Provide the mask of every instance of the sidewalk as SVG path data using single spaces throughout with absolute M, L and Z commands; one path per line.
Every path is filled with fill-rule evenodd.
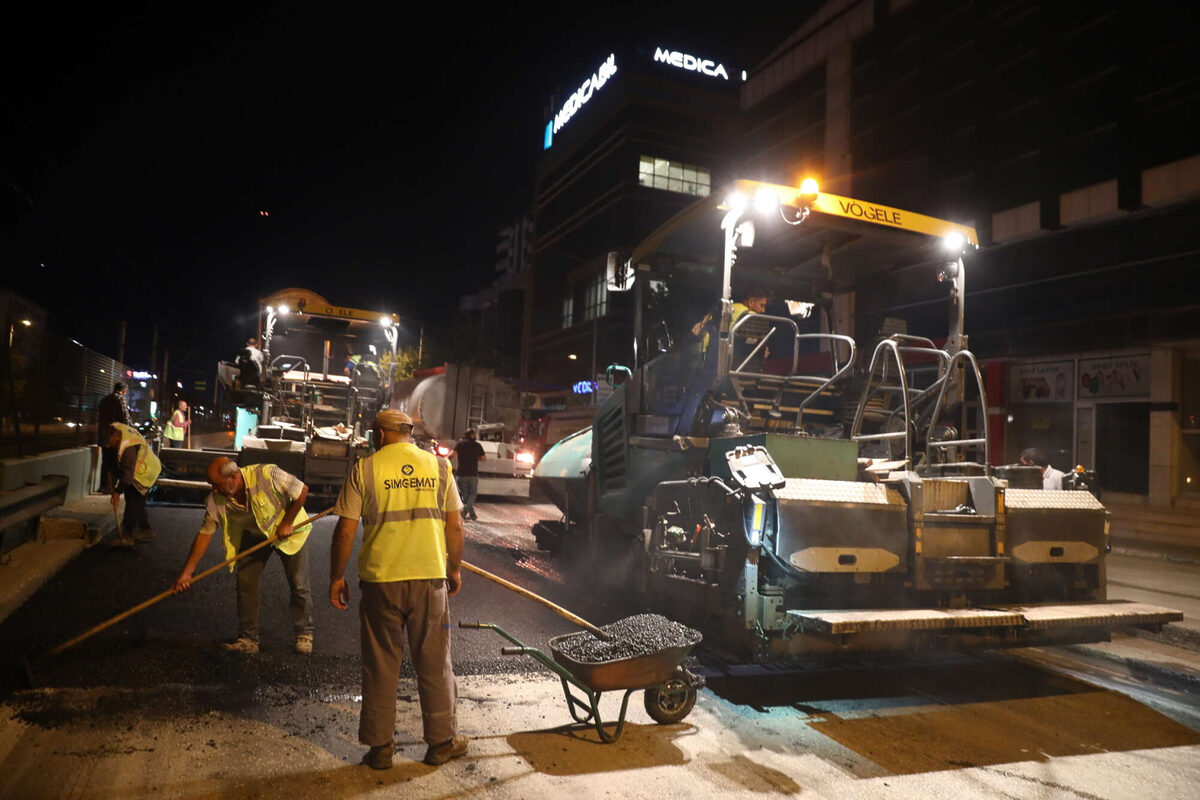
M 0 569 L 0 623 L 5 619 L 72 560 L 88 547 L 100 542 L 117 527 L 108 494 L 93 494 L 76 500 L 41 514 L 37 538 L 14 548 L 6 554 L 7 559 Z
M 1200 509 L 1180 500 L 1178 505 L 1171 507 L 1148 506 L 1136 503 L 1106 502 L 1105 506 L 1112 515 L 1110 540 L 1114 552 L 1146 558 L 1160 558 L 1167 561 L 1200 565 Z

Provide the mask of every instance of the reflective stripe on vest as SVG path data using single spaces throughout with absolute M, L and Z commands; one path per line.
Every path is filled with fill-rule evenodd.
M 118 446 L 117 459 L 119 463 L 125 451 L 131 446 L 139 447 L 134 473 L 134 484 L 143 495 L 153 486 L 161 471 L 161 462 L 147 441 L 134 428 L 122 423 L 111 423 L 121 433 L 121 440 Z
M 444 507 L 452 478 L 449 462 L 408 443 L 393 443 L 358 463 L 356 478 L 362 490 L 361 520 L 363 525 L 363 543 L 359 553 L 359 575 L 363 581 L 376 582 L 444 578 L 446 565 L 445 516 Z
M 439 506 L 445 496 L 450 470 L 449 462 L 430 454 L 419 451 L 424 456 L 435 459 L 438 467 L 438 476 L 436 480 L 436 493 L 433 499 L 434 505 L 380 512 L 378 499 L 380 494 L 375 477 L 375 463 L 377 455 L 358 462 L 362 472 L 362 523 L 364 528 L 376 526 L 389 522 L 405 522 L 417 519 L 435 519 L 444 522 L 445 514 Z

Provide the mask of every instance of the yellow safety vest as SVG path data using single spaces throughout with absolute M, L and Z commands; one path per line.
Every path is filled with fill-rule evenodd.
M 745 314 L 751 310 L 745 304 L 738 302 L 732 303 L 731 328 Z M 702 334 L 700 348 L 703 353 L 707 353 L 710 341 L 710 335 L 707 329 Z
M 371 456 L 358 462 L 355 467 L 363 494 L 361 520 L 365 532 L 357 566 L 360 579 L 369 582 L 384 582 L 446 578 L 445 506 L 451 472 L 449 462 L 408 442 L 386 445 Z
M 118 446 L 117 457 L 118 464 L 126 450 L 131 446 L 139 447 L 134 473 L 134 485 L 140 493 L 147 494 L 149 490 L 154 484 L 161 471 L 161 462 L 150 445 L 134 428 L 122 423 L 111 423 L 121 433 L 121 439 Z
M 245 486 L 248 502 L 248 509 L 252 514 L 259 529 L 268 537 L 273 535 L 284 513 L 293 501 L 278 491 L 270 475 L 271 464 L 257 464 L 240 469 Z M 236 523 L 231 523 L 225 509 L 227 498 L 214 492 L 214 500 L 218 510 L 223 530 L 226 558 L 230 559 L 236 556 L 239 549 L 244 528 Z M 311 530 L 309 526 L 272 545 L 284 554 L 294 555 L 302 548 Z M 309 518 L 306 512 L 302 507 L 293 521 L 293 528 L 299 528 L 300 524 Z M 230 572 L 234 570 L 235 564 L 230 564 Z
M 182 441 L 185 437 L 185 428 L 174 426 L 174 414 L 177 412 L 172 412 L 164 429 L 164 437 L 171 440 L 178 441 Z

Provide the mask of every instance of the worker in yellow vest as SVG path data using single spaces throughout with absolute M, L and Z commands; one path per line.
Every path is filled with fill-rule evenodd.
M 190 424 L 187 413 L 188 406 L 185 400 L 179 400 L 176 407 L 164 428 L 163 436 L 169 447 L 176 448 L 183 448 L 187 429 Z
M 334 508 L 340 519 L 333 536 L 331 555 L 330 604 L 345 611 L 351 598 L 344 573 L 352 552 L 359 521 L 363 524 L 363 539 L 358 561 L 363 679 L 359 740 L 370 747 L 362 762 L 376 770 L 392 767 L 397 689 L 403 650 L 402 639 L 406 631 L 417 679 L 426 751 L 423 762 L 435 766 L 467 753 L 467 739 L 456 730 L 456 683 L 450 656 L 450 621 L 448 601 L 461 587 L 460 567 L 463 549 L 462 505 L 448 461 L 412 444 L 413 420 L 408 414 L 387 408 L 377 414 L 375 435 L 381 449 L 355 465 Z
M 124 423 L 111 423 L 109 436 L 106 447 L 112 457 L 106 460 L 111 465 L 112 503 L 115 510 L 119 505 L 121 497 L 125 497 L 125 510 L 120 532 L 112 544 L 119 547 L 132 547 L 139 541 L 151 539 L 155 535 L 150 525 L 146 505 L 146 496 L 156 481 L 161 471 L 161 463 L 150 445 L 137 430 Z
M 234 641 L 221 645 L 225 650 L 246 655 L 259 653 L 259 614 L 261 579 L 267 562 L 273 552 L 278 553 L 290 588 L 290 608 L 296 652 L 308 655 L 313 651 L 312 605 L 306 544 L 312 526 L 295 533 L 294 529 L 309 518 L 303 507 L 309 489 L 303 482 L 275 465 L 261 464 L 239 468 L 236 462 L 221 456 L 208 465 L 208 480 L 213 489 L 206 501 L 206 513 L 200 529 L 195 537 L 184 567 L 174 584 L 174 591 L 178 593 L 190 587 L 194 571 L 205 552 L 218 525 L 222 528 L 226 558 L 230 558 L 274 536 L 278 541 L 236 561 L 238 635 Z

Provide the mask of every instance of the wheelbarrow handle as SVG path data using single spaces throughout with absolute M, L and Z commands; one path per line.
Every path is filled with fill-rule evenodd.
M 501 648 L 500 653 L 507 656 L 518 655 L 524 655 L 532 648 L 524 647 L 505 646 Z
M 496 583 L 546 607 L 588 631 L 602 641 L 612 641 L 612 636 L 589 622 L 547 599 L 468 562 L 462 561 L 460 567 Z

